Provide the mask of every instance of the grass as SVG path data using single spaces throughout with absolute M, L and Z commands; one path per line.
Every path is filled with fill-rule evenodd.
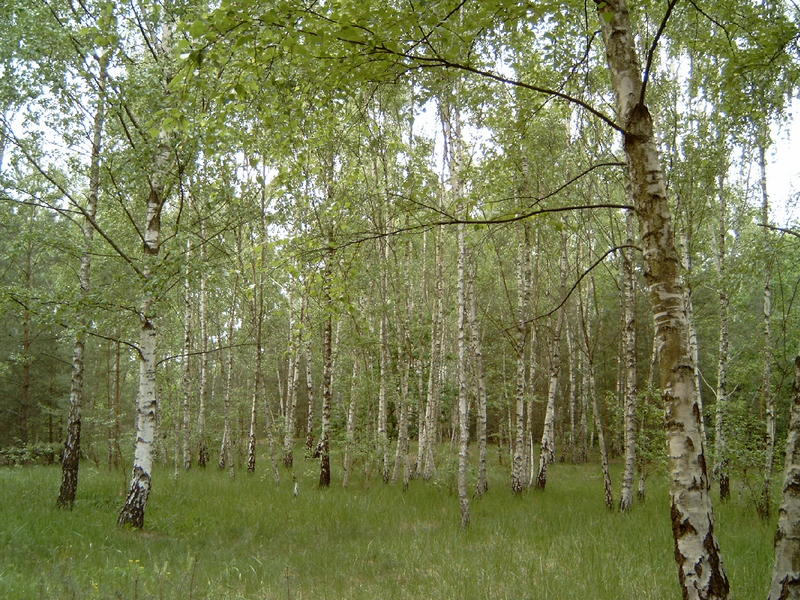
M 356 479 L 350 488 L 316 489 L 313 465 L 301 464 L 299 497 L 293 498 L 289 476 L 276 485 L 266 473 L 238 475 L 233 481 L 215 469 L 188 472 L 174 481 L 166 469 L 157 471 L 143 532 L 116 528 L 115 518 L 124 498 L 128 475 L 82 465 L 79 497 L 72 512 L 55 509 L 60 473 L 57 467 L 0 468 L 0 599 L 244 600 L 313 599 L 480 599 L 549 600 L 574 599 L 655 600 L 679 598 L 664 484 L 653 481 L 646 504 L 636 504 L 631 515 L 608 513 L 603 506 L 597 466 L 554 465 L 546 491 L 512 496 L 504 473 L 497 469 L 488 495 L 472 502 L 472 523 L 467 531 L 460 530 L 457 501 L 449 485 L 413 481 L 408 491 L 378 482 Z M 764 597 L 771 568 L 774 523 L 762 523 L 746 500 L 736 497 L 724 507 L 717 504 L 717 529 L 734 597 L 742 599 Z

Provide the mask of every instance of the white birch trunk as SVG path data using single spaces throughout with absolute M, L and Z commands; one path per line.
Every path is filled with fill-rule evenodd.
M 312 369 L 312 354 L 310 341 L 306 340 L 304 347 L 304 355 L 306 380 L 307 402 L 306 425 L 306 436 L 305 443 L 307 451 L 312 451 L 314 438 L 313 433 L 315 399 Z
M 182 416 L 181 437 L 183 470 L 191 469 L 191 422 L 190 413 L 191 391 L 191 337 L 192 333 L 191 322 L 191 294 L 188 268 L 187 264 L 187 272 L 184 278 L 184 328 L 182 378 Z M 187 257 L 189 256 L 191 247 L 187 239 L 186 248 Z
M 578 357 L 575 350 L 574 330 L 570 318 L 567 322 L 566 340 L 567 344 L 568 362 L 569 404 L 569 428 L 568 435 L 571 458 L 573 462 L 577 462 L 578 456 L 578 452 L 576 442 L 576 419 L 578 404 L 577 375 L 578 365 Z
M 783 490 L 775 539 L 775 559 L 768 600 L 800 600 L 800 355 L 795 360 L 795 372 L 794 389 L 786 447 Z
M 234 443 L 230 419 L 231 405 L 231 397 L 233 366 L 233 346 L 234 326 L 236 314 L 236 304 L 238 288 L 238 277 L 234 280 L 228 324 L 227 339 L 228 346 L 226 358 L 225 373 L 225 386 L 223 400 L 223 435 L 218 464 L 220 469 L 228 468 L 228 472 L 231 478 L 235 477 L 234 453 Z
M 439 398 L 441 389 L 441 373 L 443 314 L 443 240 L 442 231 L 435 231 L 435 238 L 435 305 L 432 326 L 430 370 L 427 395 L 423 459 L 423 478 L 428 481 L 435 473 L 435 447 L 438 440 L 439 408 Z
M 699 365 L 699 346 L 693 307 L 693 291 L 691 285 L 692 271 L 691 242 L 687 231 L 688 225 L 681 234 L 683 250 L 683 266 L 685 273 L 685 281 L 683 285 L 684 304 L 687 324 L 686 339 L 689 354 L 692 362 L 693 370 L 692 378 L 693 390 L 700 412 L 700 431 L 704 446 L 706 445 L 706 437 L 703 402 L 702 398 Z
M 530 328 L 527 322 L 527 314 L 528 288 L 530 277 L 530 236 L 529 227 L 526 223 L 523 230 L 523 237 L 518 246 L 517 292 L 518 296 L 517 317 L 517 328 L 516 383 L 514 403 L 515 427 L 512 466 L 512 477 L 511 488 L 514 493 L 519 493 L 524 490 L 526 482 L 525 471 L 525 401 L 527 365 L 526 356 L 527 341 Z
M 172 150 L 164 140 L 160 140 L 155 161 L 155 166 L 148 198 L 144 234 L 144 274 L 143 288 L 145 292 L 140 312 L 141 328 L 139 351 L 140 364 L 138 389 L 136 401 L 136 441 L 131 482 L 126 500 L 118 516 L 117 524 L 143 528 L 145 510 L 151 487 L 153 459 L 153 447 L 155 440 L 157 412 L 156 367 L 156 351 L 157 333 L 154 306 L 155 297 L 150 285 L 153 275 L 152 269 L 160 250 L 160 218 L 165 199 L 165 182 L 171 158 Z
M 473 258 L 469 282 L 469 295 L 470 309 L 469 314 L 471 337 L 471 348 L 477 382 L 477 393 L 476 438 L 478 446 L 478 473 L 475 491 L 476 495 L 480 496 L 488 491 L 487 464 L 487 394 L 482 349 L 480 325 L 477 314 L 477 296 L 474 284 L 476 264 Z
M 694 393 L 692 358 L 684 341 L 688 325 L 684 308 L 678 258 L 664 181 L 650 113 L 644 103 L 642 73 L 636 52 L 626 0 L 605 0 L 597 5 L 612 83 L 617 102 L 618 121 L 625 130 L 624 145 L 639 223 L 646 278 L 649 287 L 660 352 L 660 382 L 664 398 L 669 456 L 671 513 L 679 580 L 685 600 L 720 600 L 728 597 L 729 586 L 715 534 L 702 437 L 700 407 Z
M 765 262 L 765 279 L 763 295 L 763 354 L 761 392 L 761 402 L 765 416 L 765 442 L 764 471 L 761 497 L 758 508 L 759 514 L 765 519 L 769 518 L 771 511 L 772 474 L 774 458 L 775 438 L 775 412 L 774 397 L 771 387 L 772 346 L 771 341 L 771 276 L 768 258 Z M 769 201 L 767 189 L 766 163 L 764 142 L 760 142 L 759 149 L 760 184 L 762 195 L 761 219 L 765 226 L 769 223 Z M 768 229 L 764 230 L 764 252 L 768 252 Z
M 468 461 L 469 427 L 469 402 L 467 384 L 467 321 L 466 274 L 467 250 L 464 224 L 459 224 L 457 233 L 459 254 L 457 263 L 458 291 L 458 404 L 459 426 L 458 467 L 457 484 L 462 527 L 468 526 L 470 519 L 469 499 L 467 479 Z
M 409 392 L 411 372 L 411 364 L 413 359 L 412 344 L 409 329 L 414 308 L 414 301 L 410 287 L 405 302 L 405 313 L 401 321 L 402 333 L 398 335 L 398 342 L 397 357 L 398 363 L 402 360 L 403 365 L 398 374 L 399 380 L 397 385 L 398 417 L 398 438 L 395 455 L 394 465 L 391 478 L 392 483 L 396 483 L 399 477 L 403 477 L 403 490 L 407 489 L 410 476 L 409 454 L 409 438 L 408 431 L 410 406 L 409 405 Z M 411 265 L 411 246 L 407 245 L 406 265 Z
M 630 510 L 632 503 L 634 474 L 636 463 L 636 442 L 637 426 L 636 422 L 637 384 L 636 352 L 635 289 L 635 277 L 632 248 L 628 247 L 622 251 L 623 279 L 623 302 L 624 328 L 623 332 L 625 385 L 624 394 L 624 468 L 619 508 L 623 512 Z M 632 211 L 626 211 L 626 244 L 630 246 L 634 245 L 634 224 Z
M 728 402 L 727 381 L 727 372 L 729 357 L 729 299 L 727 291 L 726 270 L 726 242 L 728 226 L 727 209 L 727 202 L 724 186 L 724 176 L 720 175 L 719 180 L 719 223 L 717 235 L 717 256 L 716 265 L 718 277 L 719 323 L 718 358 L 715 423 L 715 457 L 714 472 L 719 482 L 720 500 L 728 500 L 730 493 L 727 448 L 725 433 L 727 406 Z
M 357 359 L 354 357 L 352 369 L 349 397 L 346 422 L 346 432 L 343 462 L 343 475 L 342 486 L 346 488 L 349 484 L 352 460 L 352 454 L 354 449 L 356 418 L 356 410 L 357 406 L 356 399 L 356 386 L 358 367 Z
M 83 398 L 84 355 L 86 334 L 83 329 L 89 327 L 88 319 L 84 318 L 75 336 L 73 347 L 67 434 L 62 455 L 62 477 L 57 506 L 64 508 L 72 508 L 77 491 L 81 437 L 81 413 Z M 96 214 L 100 184 L 100 159 L 102 135 L 105 116 L 105 91 L 109 51 L 99 58 L 98 92 L 97 107 L 94 117 L 89 179 L 89 190 L 85 215 L 82 228 L 83 244 L 79 269 L 79 302 L 83 302 L 90 291 L 91 258 L 91 247 L 94 231 L 92 223 Z M 2 151 L 0 147 L 0 170 L 2 167 Z
M 296 309 L 290 309 L 289 340 L 289 367 L 287 375 L 287 389 L 286 412 L 284 427 L 283 456 L 283 463 L 286 468 L 291 470 L 293 466 L 293 450 L 295 435 L 295 419 L 297 400 L 297 388 L 299 380 L 299 361 L 300 347 L 302 343 L 302 335 L 301 331 L 305 324 L 306 294 L 304 290 L 301 301 L 298 315 Z M 294 298 L 290 298 L 290 308 L 293 304 Z
M 319 445 L 320 459 L 320 470 L 319 487 L 330 487 L 331 476 L 330 463 L 330 441 L 332 390 L 332 315 L 333 305 L 330 290 L 331 271 L 333 260 L 333 250 L 329 250 L 326 262 L 323 278 L 323 292 L 325 307 L 325 319 L 323 329 L 322 351 L 323 355 L 322 396 L 321 425 Z
M 386 280 L 385 271 L 388 267 L 386 263 L 388 259 L 384 244 L 382 273 L 381 278 L 382 282 L 381 286 L 384 291 L 383 301 L 384 305 L 381 309 L 379 328 L 379 391 L 377 435 L 381 458 L 381 475 L 384 483 L 388 483 L 390 479 L 390 447 L 387 428 L 388 416 L 388 396 L 390 373 L 390 369 L 388 330 L 388 320 L 386 314 Z
M 256 465 L 256 425 L 257 395 L 254 390 L 252 397 L 248 435 L 247 462 L 247 471 L 251 473 L 255 471 Z
M 201 221 L 200 234 L 201 238 L 200 253 L 201 267 L 199 297 L 199 322 L 200 344 L 199 376 L 197 433 L 198 437 L 198 466 L 205 467 L 208 461 L 208 449 L 206 437 L 206 406 L 208 394 L 208 338 L 207 315 L 207 295 L 206 258 L 207 254 L 205 240 L 205 227 Z
M 553 333 L 548 386 L 548 395 L 541 441 L 539 463 L 536 480 L 537 489 L 545 489 L 547 481 L 548 468 L 555 460 L 555 431 L 556 401 L 557 397 L 561 363 L 561 334 L 565 318 L 566 308 L 562 307 L 558 312 L 556 325 Z M 567 249 L 566 234 L 562 232 L 562 250 L 560 262 L 560 297 L 564 297 L 566 293 L 567 261 Z

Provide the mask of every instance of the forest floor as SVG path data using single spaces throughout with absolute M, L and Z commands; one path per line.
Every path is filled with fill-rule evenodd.
M 472 501 L 472 522 L 467 531 L 460 529 L 457 500 L 450 484 L 412 481 L 409 490 L 356 476 L 350 488 L 342 489 L 337 478 L 328 491 L 316 487 L 316 462 L 298 460 L 299 496 L 293 497 L 291 478 L 284 473 L 278 485 L 264 469 L 254 475 L 238 474 L 234 480 L 215 469 L 194 469 L 173 480 L 170 468 L 156 471 L 144 531 L 121 529 L 114 524 L 127 487 L 127 474 L 82 464 L 78 499 L 72 512 L 54 507 L 61 475 L 58 466 L 0 468 L 0 599 L 244 600 L 367 599 L 651 600 L 679 598 L 664 477 L 650 477 L 647 500 L 627 515 L 607 511 L 602 504 L 602 482 L 597 465 L 553 465 L 546 490 L 512 495 L 504 467 L 494 466 L 488 495 Z M 771 569 L 774 522 L 762 523 L 742 489 L 724 506 L 716 502 L 717 530 L 734 597 L 744 599 L 765 597 Z

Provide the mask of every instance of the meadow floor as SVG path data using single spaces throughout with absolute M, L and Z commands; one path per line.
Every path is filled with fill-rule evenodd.
M 467 531 L 460 529 L 457 501 L 450 486 L 414 481 L 405 493 L 398 487 L 357 478 L 349 489 L 342 489 L 337 478 L 329 490 L 317 490 L 315 465 L 299 460 L 300 496 L 293 497 L 291 479 L 284 474 L 278 486 L 265 471 L 249 476 L 242 472 L 233 481 L 215 468 L 202 472 L 196 468 L 174 480 L 167 468 L 156 471 L 144 531 L 122 530 L 114 524 L 127 487 L 127 472 L 113 472 L 82 464 L 78 502 L 71 512 L 54 507 L 60 479 L 59 467 L 0 468 L 0 598 L 7 600 L 59 599 L 292 600 L 486 599 L 531 600 L 677 600 L 679 596 L 664 481 L 651 477 L 647 500 L 627 515 L 609 512 L 603 507 L 598 466 L 553 465 L 546 491 L 513 495 L 499 467 L 493 475 L 488 495 L 472 501 L 472 523 Z M 717 529 L 734 598 L 745 600 L 765 597 L 771 568 L 774 522 L 762 523 L 745 497 L 737 493 L 725 507 L 716 502 Z

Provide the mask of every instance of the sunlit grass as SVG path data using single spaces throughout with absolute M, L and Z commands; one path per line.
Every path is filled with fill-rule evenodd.
M 0 598 L 15 599 L 362 599 L 441 598 L 650 600 L 679 598 L 664 484 L 652 478 L 647 502 L 626 516 L 604 510 L 597 466 L 554 465 L 546 491 L 511 495 L 502 469 L 495 466 L 489 495 L 473 501 L 471 527 L 461 531 L 456 500 L 450 485 L 413 481 L 408 491 L 356 476 L 350 489 L 342 489 L 337 479 L 330 490 L 317 490 L 315 467 L 299 460 L 300 495 L 294 498 L 289 476 L 276 485 L 269 473 L 239 474 L 233 481 L 215 469 L 194 470 L 173 480 L 168 470 L 157 471 L 143 532 L 116 528 L 115 517 L 124 497 L 127 475 L 82 465 L 78 502 L 71 512 L 54 508 L 60 475 L 56 466 L 0 469 Z M 744 499 L 735 497 L 727 506 L 717 505 L 717 527 L 732 588 L 737 598 L 764 597 L 771 566 L 774 523 L 762 523 Z

